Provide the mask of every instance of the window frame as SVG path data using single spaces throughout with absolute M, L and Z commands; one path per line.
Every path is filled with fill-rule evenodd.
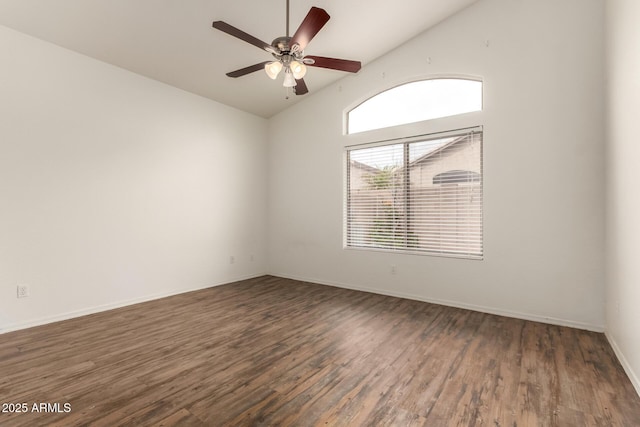
M 343 154 L 344 175 L 343 230 L 343 249 L 347 250 L 364 251 L 399 254 L 429 256 L 474 260 L 484 260 L 484 254 L 484 130 L 482 125 L 470 127 L 407 137 L 354 145 L 345 146 Z M 349 152 L 355 150 L 404 144 L 407 151 L 409 144 L 417 142 L 440 139 L 467 134 L 472 134 L 474 131 L 482 134 L 480 149 L 480 155 L 479 174 L 481 178 L 479 185 L 482 198 L 480 216 L 481 250 L 479 255 L 467 253 L 458 253 L 430 250 L 415 250 L 406 246 L 400 249 L 363 246 L 350 246 L 348 241 L 349 235 L 349 217 L 351 210 L 350 187 L 350 159 Z M 410 203 L 410 199 L 405 199 L 404 203 Z M 408 181 L 404 186 L 410 186 Z
M 475 75 L 447 74 L 425 76 L 399 81 L 394 84 L 382 87 L 368 94 L 343 110 L 343 150 L 342 154 L 343 186 L 343 239 L 342 246 L 344 250 L 361 251 L 396 254 L 428 256 L 447 258 L 475 260 L 483 260 L 486 255 L 484 214 L 485 210 L 485 183 L 484 171 L 486 134 L 484 125 L 485 97 L 485 82 L 483 78 Z M 464 254 L 423 251 L 416 251 L 409 248 L 397 249 L 348 246 L 349 218 L 349 174 L 348 151 L 361 148 L 369 148 L 400 143 L 409 143 L 427 139 L 445 138 L 449 135 L 458 135 L 462 132 L 476 130 L 482 133 L 480 168 L 481 181 L 480 186 L 482 201 L 480 216 L 481 242 L 481 255 L 477 256 Z M 350 111 L 372 97 L 398 86 L 417 81 L 434 79 L 460 79 L 473 80 L 482 82 L 482 110 L 443 117 L 364 131 L 352 134 L 348 134 L 348 115 Z

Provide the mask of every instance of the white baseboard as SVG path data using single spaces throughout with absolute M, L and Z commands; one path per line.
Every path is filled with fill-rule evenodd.
M 626 373 L 635 389 L 639 397 L 640 395 L 640 381 L 638 377 L 628 362 L 625 357 L 614 338 L 605 330 L 605 336 Z
M 366 292 L 396 297 L 414 300 L 441 305 L 508 317 L 568 327 L 601 333 L 605 331 L 605 326 L 592 324 L 582 322 L 539 315 L 512 311 L 490 307 L 434 298 L 429 298 L 413 294 L 370 288 L 343 283 L 333 282 L 328 282 L 321 279 L 314 278 L 298 277 L 286 274 L 270 273 L 270 275 L 302 281 Z
M 110 310 L 140 303 L 154 300 L 185 293 L 209 288 L 239 281 L 251 279 L 265 275 L 264 273 L 255 275 L 234 278 L 221 282 L 217 282 L 213 284 L 174 291 L 164 292 L 112 303 L 87 308 L 45 317 L 34 319 L 28 321 L 5 325 L 0 330 L 1 334 L 56 322 Z
M 551 324 L 565 326 L 597 332 L 604 332 L 605 328 L 600 325 L 594 325 L 570 320 L 511 311 L 441 299 L 429 298 L 412 294 L 377 289 L 336 282 L 328 282 L 321 279 L 274 273 L 264 273 L 279 277 L 366 292 L 421 301 L 436 304 L 465 309 L 486 313 Z M 222 282 L 200 287 L 196 287 L 178 291 L 170 291 L 88 308 L 13 324 L 6 325 L 0 330 L 0 334 L 69 319 L 153 300 L 230 283 L 237 281 L 252 279 L 265 274 L 258 274 L 235 278 Z M 617 347 L 612 345 L 615 352 Z M 637 379 L 634 385 L 637 388 Z

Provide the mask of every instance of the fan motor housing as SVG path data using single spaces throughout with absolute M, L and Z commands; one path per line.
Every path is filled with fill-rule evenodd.
M 283 54 L 291 51 L 289 43 L 291 39 L 292 38 L 287 36 L 283 36 L 277 38 L 272 41 L 272 46 L 280 50 Z

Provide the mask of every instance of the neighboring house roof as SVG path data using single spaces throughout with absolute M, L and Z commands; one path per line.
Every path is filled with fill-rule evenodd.
M 457 144 L 466 140 L 469 135 L 460 135 L 460 136 L 448 138 L 441 145 L 436 145 L 409 163 L 409 168 L 411 169 L 433 157 L 440 154 L 453 147 Z M 351 159 L 350 162 L 352 167 L 358 168 L 367 173 L 374 175 L 380 174 L 383 170 L 361 162 Z M 442 183 L 450 181 L 450 177 L 444 176 L 438 179 L 442 179 Z M 402 171 L 405 166 L 399 166 L 395 171 Z M 476 181 L 475 177 L 469 177 L 471 181 Z
M 409 163 L 410 167 L 412 167 L 450 148 L 460 142 L 464 141 L 468 135 L 463 135 L 451 138 L 442 144 L 440 145 L 436 145 L 428 150 L 417 158 Z M 360 169 L 369 173 L 376 174 L 382 170 L 370 165 L 351 159 L 350 162 L 352 166 Z M 402 167 L 398 167 L 398 171 L 404 168 Z
M 355 160 L 351 160 L 351 166 L 354 167 L 361 169 L 369 173 L 371 173 L 376 174 L 380 172 L 380 169 L 371 166 Z
M 429 151 L 417 158 L 413 161 L 408 164 L 412 167 L 436 155 L 441 153 L 449 148 L 466 139 L 469 135 L 461 135 L 461 136 L 453 138 L 449 141 L 439 146 L 436 146 L 433 150 Z

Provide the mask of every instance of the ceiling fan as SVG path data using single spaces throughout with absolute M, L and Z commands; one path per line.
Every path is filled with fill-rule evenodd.
M 229 77 L 236 78 L 264 69 L 268 76 L 275 80 L 280 72 L 284 69 L 284 76 L 283 87 L 292 87 L 296 95 L 302 95 L 308 93 L 308 89 L 303 79 L 306 73 L 306 66 L 318 67 L 354 73 L 359 72 L 362 63 L 356 61 L 316 56 L 304 56 L 304 50 L 310 41 L 331 18 L 324 9 L 312 7 L 292 37 L 289 36 L 289 0 L 286 0 L 286 35 L 275 39 L 269 44 L 250 35 L 222 21 L 213 21 L 213 28 L 217 29 L 266 51 L 272 54 L 275 59 L 274 61 L 266 61 L 227 73 Z

